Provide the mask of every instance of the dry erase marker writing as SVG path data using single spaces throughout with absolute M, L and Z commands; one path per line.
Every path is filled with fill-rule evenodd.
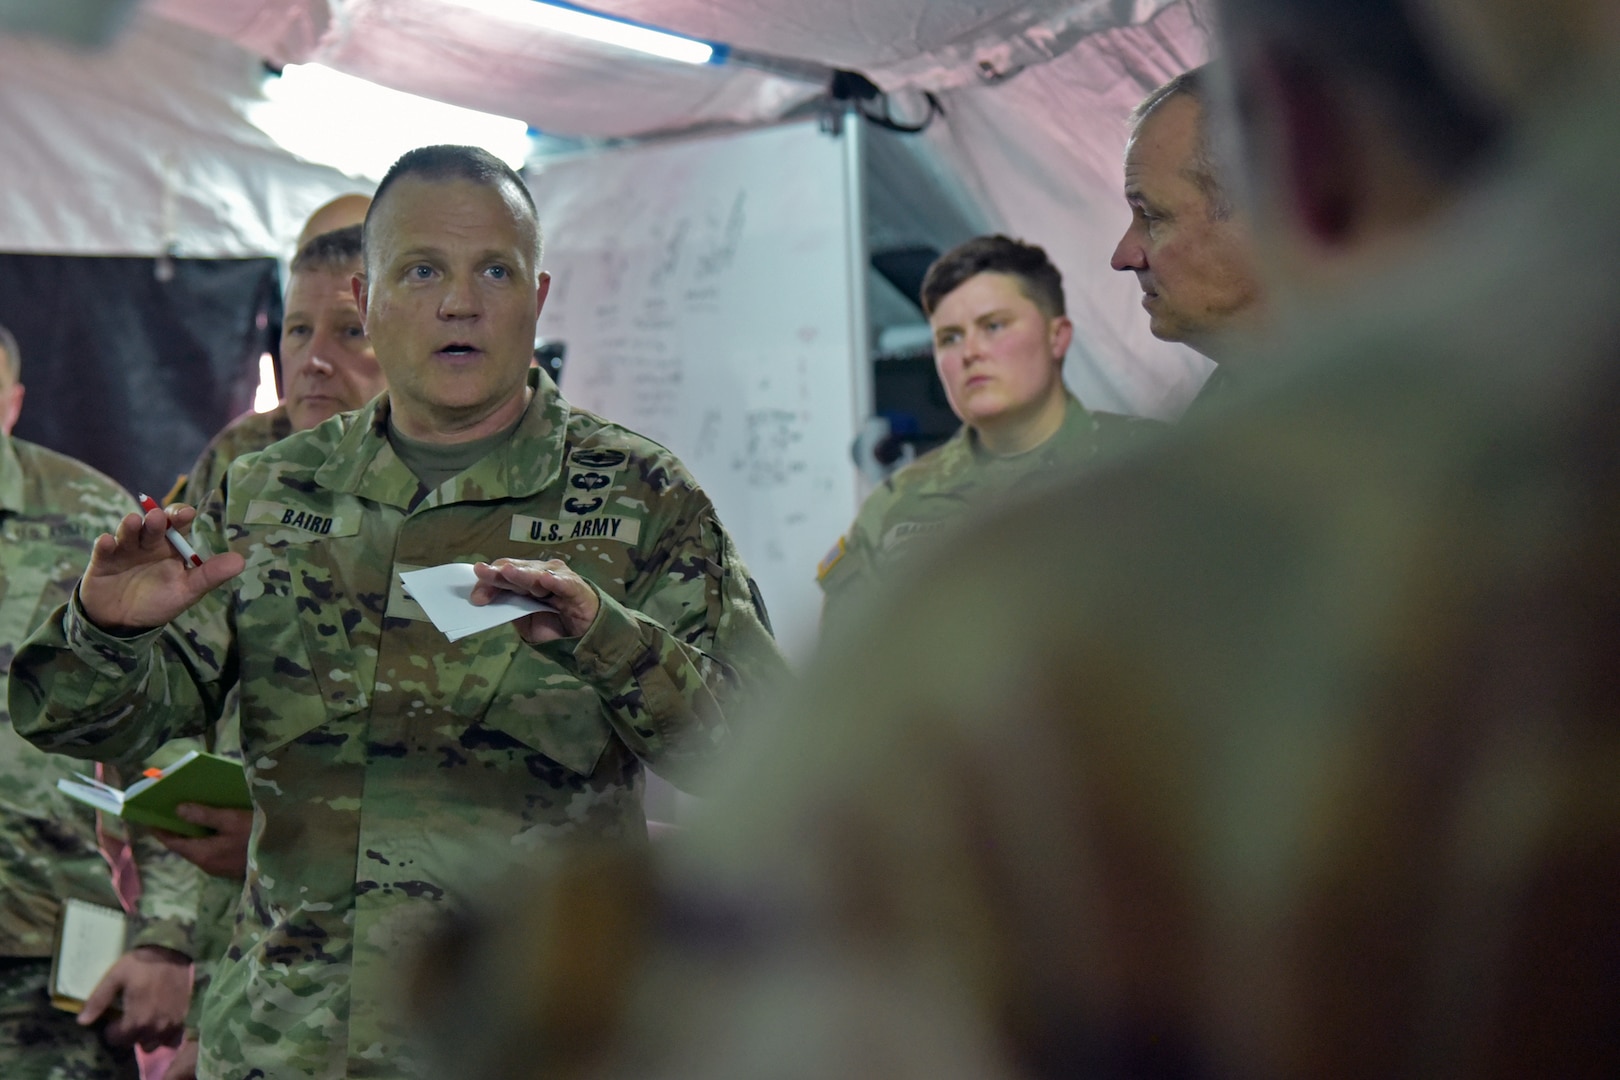
M 176 529 L 171 526 L 166 531 L 165 536 L 169 542 L 186 562 L 192 567 L 202 567 L 203 561 L 191 547 L 187 541 Z M 148 512 L 160 509 L 159 505 L 149 495 L 141 494 L 137 498 L 143 510 Z

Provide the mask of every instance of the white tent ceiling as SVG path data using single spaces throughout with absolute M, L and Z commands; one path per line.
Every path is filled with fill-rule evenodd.
M 1207 365 L 1186 351 L 1150 339 L 1132 280 L 1106 267 L 1125 214 L 1118 190 L 1127 112 L 1149 87 L 1203 58 L 1205 33 L 1188 0 L 593 0 L 589 8 L 730 46 L 729 63 L 695 67 L 556 36 L 502 14 L 497 0 L 148 0 L 113 49 L 90 57 L 34 40 L 0 37 L 0 188 L 8 213 L 0 216 L 0 250 L 152 253 L 167 246 L 195 256 L 282 253 L 309 208 L 356 184 L 329 169 L 291 159 L 247 121 L 249 105 L 262 97 L 260 60 L 320 63 L 394 88 L 524 120 L 544 132 L 596 138 L 641 136 L 709 126 L 770 122 L 814 99 L 823 90 L 809 73 L 836 68 L 859 70 L 888 92 L 934 91 L 947 113 L 925 136 L 977 197 L 992 224 L 1047 247 L 1063 272 L 1078 333 L 1068 375 L 1084 400 L 1097 407 L 1156 415 L 1172 414 L 1194 391 Z

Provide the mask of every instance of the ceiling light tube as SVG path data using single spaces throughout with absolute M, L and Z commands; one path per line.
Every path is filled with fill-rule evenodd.
M 462 6 L 531 26 L 691 64 L 721 63 L 725 60 L 726 48 L 641 24 L 600 14 L 558 0 L 453 0 Z

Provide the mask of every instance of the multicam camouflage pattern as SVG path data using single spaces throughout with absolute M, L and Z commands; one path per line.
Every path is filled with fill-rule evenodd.
M 204 449 L 191 469 L 176 485 L 175 495 L 180 502 L 200 507 L 207 496 L 221 486 L 231 464 L 245 454 L 261 450 L 293 433 L 293 427 L 284 404 L 264 413 L 248 413 L 234 420 L 217 434 Z
M 79 762 L 41 752 L 17 736 L 4 709 L 0 707 L 0 958 L 48 958 L 62 900 L 72 895 L 111 907 L 120 906 L 97 841 L 95 813 L 57 792 L 56 781 L 84 768 Z M 21 440 L 0 436 L 0 691 L 5 688 L 13 654 L 28 634 L 71 595 L 96 537 L 137 506 L 111 479 L 76 461 Z M 200 874 L 137 828 L 133 839 L 142 887 L 131 945 L 160 945 L 188 953 Z M 6 1056 L 14 1043 L 0 1049 L 0 1076 L 22 1075 L 24 1064 Z M 120 820 L 108 819 L 106 832 L 127 842 L 132 838 Z M 74 1028 L 89 1054 L 98 1053 L 95 1034 Z M 161 765 L 187 749 L 181 745 L 154 760 Z M 34 1002 L 43 1017 L 51 1011 L 46 998 Z
M 93 1029 L 80 1028 L 72 1014 L 50 1007 L 47 994 L 50 966 L 48 959 L 0 960 L 0 1074 L 7 1080 L 136 1080 L 139 1074 L 133 1050 L 108 1046 Z
M 181 502 L 198 508 L 221 486 L 232 463 L 244 455 L 262 450 L 294 432 L 284 403 L 264 413 L 247 413 L 233 421 L 209 442 L 187 475 L 180 477 L 166 502 Z M 201 1010 L 219 962 L 225 956 L 236 920 L 237 903 L 242 893 L 242 882 L 203 874 L 193 945 L 194 969 L 192 1008 L 187 1026 L 194 1031 L 200 1022 Z M 240 759 L 240 738 L 237 693 L 234 689 L 227 697 L 224 710 L 208 740 L 211 751 Z
M 194 530 L 201 547 L 241 552 L 248 568 L 165 630 L 127 639 L 101 633 L 75 608 L 63 608 L 18 656 L 12 685 L 18 725 L 43 745 L 77 754 L 128 755 L 207 728 L 231 686 L 240 685 L 242 745 L 258 809 L 240 924 L 202 1012 L 202 1076 L 410 1076 L 393 1007 L 399 961 L 432 918 L 513 863 L 568 837 L 643 838 L 642 761 L 678 783 L 695 775 L 729 739 L 733 725 L 719 702 L 739 684 L 762 684 L 786 673 L 753 600 L 747 573 L 703 492 L 667 450 L 568 404 L 538 371 L 536 393 L 512 440 L 461 475 L 428 492 L 396 457 L 386 438 L 387 396 L 233 465 L 222 498 L 211 496 Z M 601 612 L 582 637 L 530 647 L 510 624 L 450 644 L 398 586 L 401 570 L 501 557 L 562 559 L 599 588 Z
M 857 608 L 876 582 L 885 579 L 896 560 L 914 553 L 919 542 L 940 535 L 970 508 L 1021 494 L 1077 463 L 1161 425 L 1137 418 L 1089 412 L 1071 395 L 1062 426 L 1050 439 L 1027 453 L 1001 458 L 984 451 L 972 429 L 965 424 L 951 439 L 885 480 L 865 501 L 848 533 L 840 538 L 818 569 L 818 580 L 825 594 L 823 622 L 829 633 L 848 628 L 851 609 Z

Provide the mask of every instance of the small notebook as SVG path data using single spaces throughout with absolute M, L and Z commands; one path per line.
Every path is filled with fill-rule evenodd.
M 126 929 L 125 916 L 121 910 L 70 897 L 63 905 L 59 922 L 56 946 L 53 952 L 49 989 L 52 1005 L 69 1012 L 80 1013 L 86 1000 L 108 971 L 125 952 Z
M 57 788 L 69 797 L 130 822 L 158 827 L 181 835 L 194 837 L 208 835 L 211 830 L 178 817 L 174 810 L 180 803 L 195 803 L 214 807 L 248 809 L 252 806 L 243 767 L 239 761 L 193 750 L 156 775 L 149 774 L 121 790 L 81 774 L 77 781 L 64 779 L 57 781 Z

